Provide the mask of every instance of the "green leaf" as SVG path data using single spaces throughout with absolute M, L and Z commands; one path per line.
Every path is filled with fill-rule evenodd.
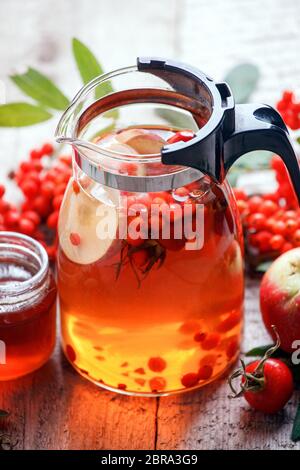
M 252 349 L 245 354 L 246 357 L 263 357 L 268 350 L 273 346 L 274 346 L 273 344 L 269 344 L 267 345 L 256 347 Z
M 77 65 L 80 74 L 84 84 L 88 83 L 90 81 L 96 77 L 103 74 L 104 72 L 102 67 L 94 55 L 87 46 L 77 39 L 73 38 L 72 42 L 73 52 Z M 95 92 L 96 98 L 99 98 L 113 91 L 111 83 L 112 82 L 106 81 L 98 87 Z
M 224 81 L 228 83 L 232 90 L 236 103 L 246 103 L 255 89 L 258 82 L 259 76 L 259 72 L 258 68 L 254 65 L 249 63 L 243 63 L 245 64 L 240 64 L 232 68 L 227 74 Z
M 273 347 L 274 347 L 274 344 L 270 344 L 261 346 L 252 349 L 245 354 L 246 357 L 263 357 L 268 350 Z M 290 355 L 279 348 L 271 356 L 275 358 L 288 359 Z
M 0 418 L 4 418 L 8 417 L 10 413 L 7 411 L 0 409 Z
M 0 127 L 22 127 L 40 123 L 44 121 L 49 120 L 52 116 L 50 113 L 41 107 L 33 105 L 28 103 L 22 102 L 17 102 L 13 103 L 7 104 L 0 106 Z
M 300 405 L 299 403 L 297 410 L 293 425 L 292 433 L 291 438 L 294 442 L 296 442 L 300 440 Z
M 300 143 L 300 137 L 296 137 L 298 138 L 296 140 L 299 145 Z
M 268 270 L 272 263 L 272 261 L 266 261 L 261 263 L 256 266 L 255 271 L 260 273 L 264 273 Z
M 51 80 L 33 68 L 29 68 L 26 73 L 19 75 L 14 75 L 10 76 L 11 80 L 26 94 L 42 105 L 49 108 L 59 110 L 65 110 L 69 104 L 69 100 L 57 87 Z

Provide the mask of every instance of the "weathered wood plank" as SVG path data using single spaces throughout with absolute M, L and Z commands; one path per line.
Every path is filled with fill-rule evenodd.
M 296 392 L 284 411 L 274 416 L 268 416 L 252 411 L 246 402 L 242 399 L 228 399 L 230 392 L 227 382 L 223 379 L 204 388 L 198 392 L 160 399 L 158 414 L 158 432 L 157 449 L 300 449 L 300 443 L 296 444 L 290 440 L 292 424 L 300 394 Z M 255 346 L 269 343 L 270 339 L 266 333 L 259 314 L 258 299 L 258 281 L 251 280 L 247 282 L 246 299 L 245 332 L 244 338 L 243 351 Z
M 124 397 L 104 391 L 83 379 L 74 371 L 65 360 L 58 347 L 52 359 L 41 369 L 36 373 L 22 379 L 5 383 L 0 381 L 0 408 L 11 411 L 11 415 L 5 422 L 3 428 L 11 437 L 12 443 L 17 442 L 16 449 L 153 449 L 155 442 L 155 430 L 156 400 Z

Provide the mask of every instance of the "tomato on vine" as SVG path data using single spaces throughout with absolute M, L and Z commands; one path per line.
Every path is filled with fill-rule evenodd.
M 234 372 L 229 379 L 229 384 L 233 393 L 232 398 L 243 396 L 253 409 L 269 414 L 273 414 L 281 410 L 286 404 L 292 396 L 294 389 L 293 375 L 290 369 L 282 360 L 270 357 L 279 348 L 280 344 L 279 337 L 274 327 L 273 328 L 277 336 L 276 345 L 269 349 L 261 360 L 257 360 L 246 365 L 241 361 L 242 367 Z M 241 377 L 240 384 L 240 388 L 237 392 L 233 384 L 234 380 Z

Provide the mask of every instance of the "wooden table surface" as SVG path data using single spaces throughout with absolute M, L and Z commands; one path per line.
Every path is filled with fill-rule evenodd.
M 254 62 L 260 67 L 261 77 L 259 88 L 252 99 L 273 104 L 285 87 L 300 89 L 299 32 L 300 0 L 163 0 L 142 1 L 104 0 L 0 0 L 0 89 L 6 91 L 6 99 L 10 101 L 24 98 L 7 79 L 8 74 L 28 65 L 36 67 L 57 81 L 71 98 L 81 85 L 71 57 L 70 42 L 71 36 L 77 36 L 91 47 L 108 70 L 134 63 L 137 55 L 165 56 L 193 64 L 218 79 L 222 79 L 229 68 L 239 62 Z M 12 413 L 6 421 L 6 429 L 18 449 L 259 449 L 300 449 L 300 443 L 294 445 L 289 438 L 298 395 L 294 396 L 284 412 L 272 417 L 252 412 L 243 400 L 229 400 L 226 381 L 222 380 L 195 393 L 159 399 L 128 398 L 103 391 L 79 377 L 64 360 L 58 345 L 50 362 L 36 373 L 21 380 L 0 385 L 0 408 L 8 409 Z M 5 175 L 25 156 L 28 149 L 52 138 L 58 114 L 50 121 L 32 128 L 0 130 L 0 182 L 5 180 Z M 243 350 L 268 342 L 258 311 L 258 282 L 248 280 L 246 294 L 246 323 Z M 15 200 L 18 195 L 12 184 L 8 191 L 8 197 Z
M 252 411 L 243 399 L 232 400 L 228 398 L 230 392 L 226 380 L 222 379 L 197 391 L 176 396 L 159 398 L 141 398 L 121 396 L 100 389 L 79 376 L 65 360 L 58 344 L 51 360 L 40 370 L 22 379 L 5 383 L 0 381 L 0 408 L 10 411 L 11 415 L 5 421 L 5 429 L 17 449 L 134 449 L 159 449 L 163 450 L 184 449 L 300 449 L 300 443 L 295 444 L 290 439 L 291 428 L 299 396 L 296 392 L 282 413 L 272 416 L 268 416 Z M 262 325 L 258 308 L 258 281 L 248 280 L 246 292 L 246 319 L 243 351 L 255 345 L 267 344 L 269 340 Z

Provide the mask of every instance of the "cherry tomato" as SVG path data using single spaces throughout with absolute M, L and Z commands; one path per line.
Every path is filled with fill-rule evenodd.
M 263 371 L 264 379 L 264 383 L 261 390 L 253 391 L 248 390 L 244 392 L 244 396 L 247 401 L 254 409 L 270 414 L 275 413 L 282 409 L 291 397 L 294 389 L 293 379 L 291 371 L 285 363 L 278 359 L 269 358 L 265 361 Z M 260 361 L 257 360 L 247 365 L 246 370 L 247 373 L 253 374 Z M 242 381 L 244 384 L 244 377 Z

